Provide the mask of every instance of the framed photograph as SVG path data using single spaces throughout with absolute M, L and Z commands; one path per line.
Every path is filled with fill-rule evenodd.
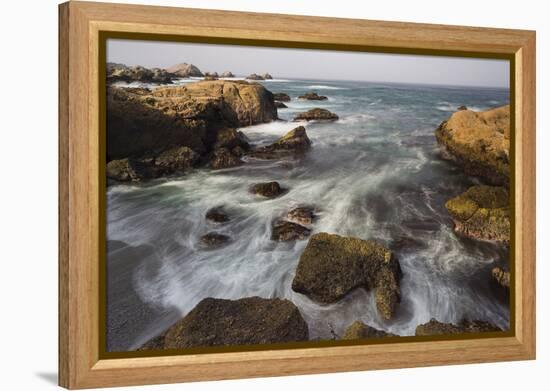
M 59 382 L 66 388 L 84 388 L 533 359 L 535 355 L 535 32 L 530 31 L 79 2 L 60 4 L 59 125 L 59 238 Z

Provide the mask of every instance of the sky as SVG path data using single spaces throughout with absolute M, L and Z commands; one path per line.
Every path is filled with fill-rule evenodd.
M 509 64 L 508 60 L 460 58 L 437 56 L 348 52 L 321 50 L 278 48 L 271 48 L 248 46 L 148 41 L 109 39 L 107 43 L 107 61 L 132 65 L 141 65 L 148 68 L 156 67 L 165 68 L 175 64 L 185 62 L 194 64 L 203 72 L 219 72 L 230 71 L 239 76 L 244 76 L 254 73 L 262 74 L 268 72 L 276 79 L 358 80 L 363 81 L 468 86 L 509 88 Z

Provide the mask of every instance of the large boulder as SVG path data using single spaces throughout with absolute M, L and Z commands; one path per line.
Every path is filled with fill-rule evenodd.
M 192 77 L 202 77 L 203 73 L 199 69 L 199 68 L 192 64 L 183 63 L 179 63 L 170 67 L 165 70 L 168 72 L 174 74 L 179 77 L 185 78 Z
M 261 85 L 243 82 L 218 80 L 190 83 L 185 86 L 166 87 L 158 88 L 148 93 L 142 89 L 138 92 L 114 87 L 107 88 L 107 152 L 108 160 L 137 157 L 156 151 L 162 151 L 172 146 L 186 146 L 202 155 L 213 149 L 215 143 L 219 141 L 217 135 L 229 128 L 241 127 L 271 121 L 278 117 L 272 94 Z
M 107 163 L 106 170 L 106 175 L 108 179 L 119 182 L 138 182 L 142 180 L 154 178 L 161 174 L 162 170 L 155 166 L 151 159 L 144 159 L 140 160 L 136 159 L 125 159 L 113 160 Z
M 319 108 L 314 108 L 306 112 L 300 113 L 296 116 L 295 115 L 294 121 L 314 121 L 312 120 L 321 121 L 335 121 L 339 119 L 338 115 L 329 111 L 325 109 Z
M 203 300 L 181 320 L 172 326 L 161 335 L 146 343 L 141 349 L 180 349 L 196 347 L 221 346 L 231 346 L 281 343 L 307 341 L 309 337 L 308 327 L 297 307 L 290 300 L 277 299 L 267 299 L 256 297 L 250 297 L 237 300 L 231 300 L 208 298 Z
M 213 169 L 221 169 L 235 167 L 240 165 L 244 162 L 236 155 L 226 148 L 220 148 L 215 150 L 210 154 L 208 166 Z
M 358 288 L 376 289 L 376 303 L 379 314 L 384 319 L 391 319 L 400 301 L 400 290 L 399 283 L 401 276 L 401 271 L 399 263 L 393 255 L 391 251 L 375 242 L 371 241 L 325 233 L 319 233 L 312 236 L 301 256 L 292 285 L 292 290 L 306 295 L 316 301 L 323 303 L 333 303 L 339 300 L 352 291 Z
M 272 144 L 257 148 L 248 154 L 248 156 L 260 159 L 276 159 L 290 155 L 302 154 L 310 148 L 311 142 L 307 135 L 305 128 L 302 126 L 298 126 L 290 131 L 282 137 L 277 140 Z
M 510 221 L 509 204 L 510 202 L 508 192 L 505 188 L 482 185 L 477 185 L 471 187 L 464 193 L 448 201 L 445 205 L 454 222 L 455 231 L 465 235 L 476 239 L 502 241 L 507 243 L 510 239 Z
M 432 318 L 429 322 L 417 326 L 415 333 L 416 336 L 446 335 L 470 333 L 490 332 L 501 331 L 502 330 L 489 322 L 486 321 L 476 320 L 471 321 L 465 320 L 458 324 L 446 323 L 440 322 Z
M 165 172 L 170 173 L 187 170 L 193 167 L 198 161 L 200 157 L 199 155 L 191 149 L 185 146 L 181 146 L 168 149 L 158 155 L 154 160 L 155 166 L 161 169 Z
M 366 339 L 374 338 L 391 337 L 395 337 L 399 335 L 397 335 L 380 330 L 370 326 L 360 321 L 356 321 L 348 327 L 345 331 L 342 337 L 343 340 Z
M 492 184 L 505 185 L 509 184 L 510 168 L 509 152 L 510 144 L 510 106 L 505 106 L 482 112 L 476 112 L 469 110 L 460 110 L 452 114 L 450 118 L 439 126 L 435 133 L 438 142 L 442 149 L 442 156 L 455 162 L 462 167 L 467 174 L 481 177 Z

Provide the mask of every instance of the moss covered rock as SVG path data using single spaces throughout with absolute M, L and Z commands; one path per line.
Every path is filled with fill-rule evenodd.
M 483 185 L 478 185 L 470 188 L 464 193 L 448 201 L 445 206 L 454 221 L 455 231 L 476 239 L 501 241 L 509 242 L 510 236 L 509 196 L 507 190 L 502 187 L 495 187 Z
M 230 346 L 308 341 L 309 335 L 308 327 L 297 307 L 290 300 L 276 299 L 267 299 L 256 297 L 250 297 L 237 300 L 231 300 L 208 298 L 203 300 L 181 320 L 172 326 L 161 335 L 146 343 L 141 349 L 178 349 L 196 347 L 221 346 Z
M 292 285 L 292 290 L 306 295 L 316 301 L 323 303 L 335 303 L 356 288 L 376 289 L 376 303 L 379 314 L 384 319 L 390 319 L 393 315 L 400 300 L 400 291 L 399 282 L 401 275 L 401 271 L 399 263 L 390 251 L 375 242 L 354 238 L 325 233 L 319 233 L 312 236 L 301 256 Z
M 307 111 L 308 112 L 301 113 L 294 117 L 294 121 L 303 121 L 301 120 L 309 121 L 313 120 L 322 121 L 335 121 L 339 119 L 338 115 L 329 111 L 325 109 L 319 108 L 315 108 Z
M 509 154 L 510 142 L 510 107 L 509 105 L 482 112 L 476 112 L 465 109 L 460 110 L 452 114 L 450 118 L 439 126 L 435 133 L 437 140 L 443 151 L 443 157 L 453 160 L 462 167 L 467 174 L 481 177 L 492 184 L 505 185 L 509 184 L 510 168 Z
M 388 337 L 392 337 L 399 336 L 394 334 L 379 330 L 364 323 L 360 321 L 356 321 L 348 327 L 341 338 L 345 340 L 362 339 L 377 338 Z
M 446 335 L 469 333 L 491 332 L 502 331 L 502 330 L 489 322 L 477 320 L 471 321 L 465 320 L 458 324 L 446 323 L 440 322 L 432 318 L 429 322 L 417 326 L 415 333 L 416 336 Z

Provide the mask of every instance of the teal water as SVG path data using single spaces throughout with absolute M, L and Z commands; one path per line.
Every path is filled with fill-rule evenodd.
M 279 109 L 280 121 L 241 129 L 254 145 L 269 144 L 299 124 L 304 125 L 313 145 L 311 151 L 301 160 L 264 161 L 250 160 L 242 167 L 217 171 L 199 169 L 182 177 L 159 180 L 139 185 L 120 185 L 109 187 L 107 195 L 108 241 L 119 243 L 108 251 L 108 264 L 120 263 L 120 247 L 147 248 L 128 277 L 140 299 L 160 312 L 171 309 L 184 316 L 204 297 L 237 298 L 252 296 L 288 298 L 298 306 L 309 326 L 311 338 L 330 339 L 358 319 L 377 328 L 401 335 L 413 335 L 417 325 L 435 318 L 444 322 L 459 322 L 462 318 L 488 320 L 504 329 L 509 327 L 509 305 L 503 294 L 490 283 L 490 269 L 496 265 L 507 265 L 509 252 L 505 245 L 460 238 L 455 233 L 443 203 L 479 182 L 440 157 L 434 134 L 436 127 L 462 104 L 476 111 L 508 104 L 509 91 L 504 89 L 471 88 L 344 82 L 277 80 L 263 82 L 271 92 L 286 92 L 293 98 L 286 109 Z M 384 322 L 376 313 L 373 293 L 357 290 L 335 305 L 320 305 L 291 290 L 291 284 L 299 257 L 307 242 L 277 243 L 270 240 L 271 222 L 298 204 L 313 204 L 321 211 L 312 232 L 328 232 L 380 241 L 396 253 L 404 273 L 401 283 L 402 301 L 394 320 Z M 126 347 L 135 348 L 170 325 L 168 320 L 159 318 L 140 323 Z M 295 114 L 314 107 L 326 108 L 339 115 L 340 120 L 332 123 L 289 123 Z M 273 200 L 262 200 L 248 193 L 247 188 L 254 183 L 274 180 L 290 190 L 283 196 Z M 229 246 L 207 252 L 197 244 L 200 237 L 211 230 L 233 237 Z M 206 210 L 223 204 L 232 216 L 232 221 L 219 227 L 204 220 Z M 330 97 L 327 101 L 299 101 L 295 98 L 308 90 Z

